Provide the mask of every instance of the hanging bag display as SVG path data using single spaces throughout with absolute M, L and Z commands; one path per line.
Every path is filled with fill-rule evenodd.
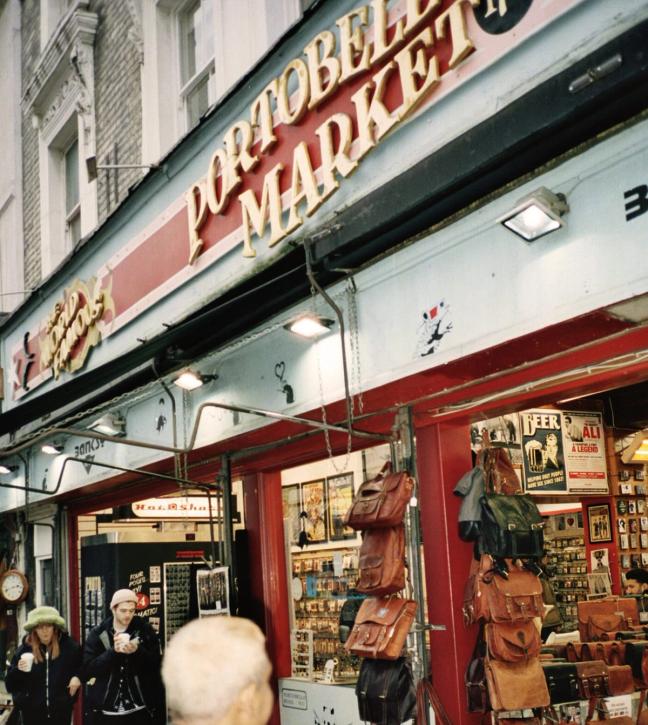
M 537 658 L 531 658 L 524 662 L 514 663 L 500 662 L 489 657 L 486 661 L 486 673 L 490 699 L 494 711 L 504 710 L 509 711 L 548 706 L 550 702 L 549 692 L 542 666 Z
M 495 493 L 509 495 L 518 493 L 522 491 L 522 487 L 519 479 L 513 467 L 508 454 L 505 448 L 490 446 L 490 441 L 485 442 L 487 446 L 483 449 L 478 460 L 481 464 L 484 470 L 485 484 L 486 490 Z
M 543 554 L 544 540 L 543 528 L 544 522 L 536 504 L 529 494 L 511 495 L 486 493 L 482 500 L 481 532 L 480 545 L 481 552 L 504 558 L 541 558 Z
M 355 690 L 358 703 L 359 716 L 362 721 L 380 725 L 398 725 L 412 717 L 416 707 L 416 690 L 410 665 L 407 659 L 402 657 L 393 661 L 366 659 L 362 660 L 358 679 Z
M 391 473 L 391 464 L 387 463 L 376 477 L 361 484 L 346 515 L 344 523 L 355 530 L 361 530 L 400 525 L 403 521 L 405 510 L 414 490 L 414 482 L 406 471 Z
M 353 628 L 345 645 L 345 649 L 351 654 L 369 658 L 394 660 L 400 656 L 416 613 L 416 601 L 397 597 L 387 597 L 377 598 L 371 597 L 364 600 L 358 612 Z
M 485 635 L 489 656 L 500 661 L 509 662 L 523 662 L 532 657 L 539 657 L 541 642 L 539 631 L 532 620 L 512 623 L 493 623 L 485 625 Z
M 363 539 L 359 552 L 359 578 L 356 589 L 360 592 L 375 596 L 388 595 L 402 590 L 405 586 L 405 539 L 404 524 L 398 526 L 367 530 L 363 534 Z

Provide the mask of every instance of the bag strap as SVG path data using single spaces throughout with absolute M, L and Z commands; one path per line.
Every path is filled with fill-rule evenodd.
M 417 689 L 417 712 L 416 721 L 418 725 L 428 725 L 426 699 L 428 699 L 432 707 L 435 717 L 435 723 L 439 725 L 452 725 L 452 722 L 447 713 L 432 683 L 429 679 L 421 679 L 418 684 Z

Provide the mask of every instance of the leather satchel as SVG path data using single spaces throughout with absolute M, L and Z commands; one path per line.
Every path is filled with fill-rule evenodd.
M 542 665 L 550 695 L 551 703 L 573 702 L 578 700 L 580 696 L 580 692 L 576 667 L 574 663 L 548 663 Z
M 378 725 L 399 725 L 413 716 L 416 706 L 416 691 L 411 668 L 407 658 L 399 658 L 394 661 L 363 659 L 355 689 L 357 700 L 360 720 Z
M 481 558 L 479 571 L 472 581 L 474 589 L 470 614 L 472 621 L 503 622 L 515 622 L 524 621 L 543 616 L 542 586 L 537 576 L 530 572 L 515 565 L 511 562 L 507 562 L 509 571 L 507 580 L 493 572 L 491 557 L 484 554 Z
M 609 695 L 609 677 L 607 665 L 603 661 L 597 660 L 592 661 L 582 662 L 575 663 L 579 683 L 579 687 L 581 699 L 588 699 L 605 697 Z
M 388 595 L 402 590 L 405 586 L 405 538 L 404 527 L 402 523 L 398 526 L 367 530 L 363 535 L 363 539 L 359 552 L 359 579 L 356 587 L 359 592 L 376 596 Z
M 608 666 L 609 682 L 609 687 L 610 695 L 614 696 L 619 695 L 630 694 L 634 692 L 634 683 L 632 669 L 629 665 L 612 665 Z
M 407 472 L 390 473 L 391 464 L 387 463 L 376 477 L 361 484 L 345 517 L 344 524 L 356 530 L 363 530 L 382 527 L 395 526 L 402 524 L 406 507 L 410 500 L 414 489 L 414 482 Z
M 397 597 L 386 597 L 378 598 L 370 597 L 364 600 L 359 610 L 352 630 L 344 646 L 350 654 L 376 659 L 394 660 L 400 657 L 407 635 L 414 620 L 416 612 L 416 601 Z
M 568 662 L 590 661 L 596 658 L 591 648 L 595 647 L 595 643 L 590 643 L 586 642 L 582 643 L 578 642 L 571 642 L 566 645 L 566 658 Z
M 602 635 L 609 637 L 610 633 L 620 630 L 627 630 L 624 606 L 629 605 L 619 605 L 619 597 L 609 597 L 598 600 L 585 600 L 577 602 L 578 625 L 581 641 L 593 641 L 600 639 Z
M 595 643 L 594 659 L 599 659 L 604 661 L 609 665 L 625 665 L 625 641 L 603 641 Z
M 488 447 L 483 449 L 478 461 L 482 466 L 484 470 L 485 482 L 485 490 L 495 493 L 499 493 L 507 495 L 515 494 L 522 491 L 522 487 L 520 481 L 513 467 L 508 453 L 504 448 L 494 447 Z
M 485 662 L 486 673 L 490 699 L 494 711 L 506 711 L 540 707 L 546 707 L 550 701 L 549 691 L 542 667 L 537 658 L 531 658 L 524 662 L 513 663 L 501 662 L 488 658 Z
M 539 657 L 541 642 L 538 630 L 532 620 L 514 623 L 494 623 L 485 625 L 485 634 L 489 655 L 496 660 L 507 662 L 522 662 L 531 657 Z
M 527 494 L 514 495 L 494 494 L 487 493 L 482 499 L 481 531 L 480 546 L 481 552 L 504 558 L 533 557 L 542 557 L 544 548 L 543 519 L 533 498 Z

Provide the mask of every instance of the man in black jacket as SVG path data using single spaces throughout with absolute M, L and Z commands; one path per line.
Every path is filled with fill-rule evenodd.
M 152 627 L 143 619 L 135 615 L 137 599 L 135 593 L 128 589 L 121 589 L 114 593 L 111 602 L 112 615 L 90 632 L 84 645 L 83 660 L 83 678 L 86 683 L 85 706 L 85 725 L 162 725 L 166 718 L 163 689 L 160 673 L 161 656 L 158 638 Z

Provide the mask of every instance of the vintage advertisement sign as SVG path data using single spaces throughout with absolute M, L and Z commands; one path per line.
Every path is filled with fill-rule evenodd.
M 601 413 L 563 412 L 561 420 L 563 448 L 567 477 L 567 487 L 570 493 L 608 494 L 608 483 L 602 417 Z
M 568 493 L 567 480 L 563 450 L 562 425 L 561 412 L 557 410 L 545 409 L 520 412 L 520 418 L 522 433 L 523 465 L 525 488 L 528 493 Z

